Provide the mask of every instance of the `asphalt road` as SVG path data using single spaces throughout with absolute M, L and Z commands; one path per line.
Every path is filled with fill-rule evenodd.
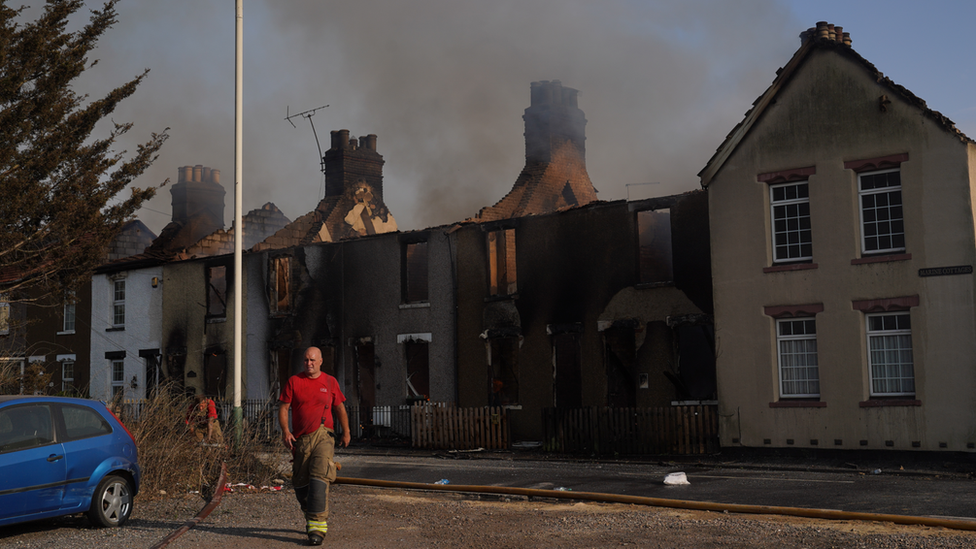
M 341 477 L 423 483 L 434 483 L 443 479 L 454 485 L 482 485 L 551 490 L 556 489 L 706 502 L 825 509 L 859 512 L 976 520 L 976 482 L 967 476 L 905 471 L 819 471 L 777 470 L 767 467 L 655 464 L 645 463 L 566 461 L 537 461 L 529 459 L 455 459 L 432 457 L 367 455 L 340 451 L 336 459 L 342 463 Z M 671 472 L 685 472 L 689 485 L 664 485 L 664 478 Z

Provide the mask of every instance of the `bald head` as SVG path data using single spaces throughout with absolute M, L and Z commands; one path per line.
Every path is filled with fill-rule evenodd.
M 309 347 L 306 351 L 304 357 L 304 369 L 309 378 L 315 379 L 321 374 L 322 356 L 320 349 L 316 347 Z

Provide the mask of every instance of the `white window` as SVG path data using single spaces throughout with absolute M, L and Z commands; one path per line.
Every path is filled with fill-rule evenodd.
M 113 318 L 113 327 L 123 327 L 125 323 L 125 280 L 114 280 Z
M 66 333 L 70 334 L 75 332 L 76 306 L 75 292 L 69 292 L 66 296 L 63 311 L 63 324 L 61 333 Z
M 862 235 L 862 254 L 901 252 L 905 250 L 905 237 L 900 176 L 900 169 L 859 173 L 859 193 Z
M 868 358 L 871 383 L 871 396 L 898 396 L 915 395 L 914 381 L 910 313 L 906 312 L 867 315 Z
M 777 320 L 776 325 L 781 397 L 819 397 L 819 372 L 817 351 L 816 324 L 813 318 Z
M 0 335 L 9 334 L 10 330 L 10 304 L 6 300 L 6 296 L 0 293 Z
M 124 360 L 119 359 L 117 360 L 112 360 L 111 364 L 112 382 L 111 384 L 112 388 L 112 396 L 114 400 L 117 396 L 123 392 L 125 375 L 124 366 Z
M 61 374 L 62 386 L 61 390 L 64 392 L 71 392 L 74 388 L 74 370 L 75 362 L 72 360 L 61 361 Z
M 808 182 L 804 181 L 770 186 L 770 201 L 772 228 L 772 245 L 774 262 L 787 262 L 812 260 L 812 240 L 808 186 Z

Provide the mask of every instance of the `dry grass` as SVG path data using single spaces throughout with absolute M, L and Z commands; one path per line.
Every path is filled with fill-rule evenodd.
M 239 444 L 234 445 L 233 426 L 223 423 L 225 445 L 200 445 L 185 424 L 186 413 L 193 402 L 192 398 L 177 396 L 166 390 L 161 390 L 152 398 L 147 400 L 138 412 L 122 407 L 120 416 L 136 440 L 142 472 L 140 496 L 149 499 L 181 495 L 191 492 L 198 492 L 208 499 L 214 494 L 222 463 L 227 464 L 229 482 L 243 482 L 259 486 L 270 484 L 274 478 L 281 478 L 281 472 L 261 462 L 255 455 L 265 450 L 265 442 L 245 424 Z

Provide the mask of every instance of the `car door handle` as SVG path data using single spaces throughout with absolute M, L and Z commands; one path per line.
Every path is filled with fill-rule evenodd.
M 58 455 L 52 454 L 47 459 L 48 462 L 54 462 L 63 458 L 64 457 L 63 453 L 62 455 Z

